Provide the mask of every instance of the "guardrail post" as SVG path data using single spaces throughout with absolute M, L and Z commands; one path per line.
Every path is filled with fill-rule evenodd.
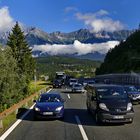
M 19 114 L 18 113 L 18 109 L 15 110 L 15 115 Z
M 3 128 L 3 122 L 4 121 L 0 120 L 0 129 Z
M 25 107 L 28 107 L 28 102 L 26 102 L 25 105 Z

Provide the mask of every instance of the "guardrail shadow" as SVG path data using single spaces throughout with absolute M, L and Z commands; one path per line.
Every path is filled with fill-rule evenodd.
M 87 126 L 104 126 L 102 127 L 109 126 L 117 126 L 124 125 L 123 123 L 119 124 L 100 124 L 100 125 L 95 122 L 94 115 L 89 114 L 86 109 L 78 109 L 66 108 L 65 111 L 64 115 L 64 119 L 63 120 L 61 119 L 48 118 L 44 119 L 45 118 L 41 119 L 34 119 L 34 113 L 32 109 L 31 109 L 29 114 L 24 118 L 21 120 L 30 121 L 38 122 L 42 121 L 40 122 L 45 121 L 56 121 L 58 120 L 64 122 L 68 124 L 73 124 L 77 125 L 76 118 L 74 117 L 78 116 L 78 118 L 79 118 L 82 125 Z M 29 109 L 22 108 L 20 113 L 20 110 L 18 116 L 17 114 L 17 119 L 21 119 L 21 116 Z

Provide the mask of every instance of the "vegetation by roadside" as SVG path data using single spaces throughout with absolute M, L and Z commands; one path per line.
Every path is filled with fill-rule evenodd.
M 0 136 L 7 128 L 8 130 L 9 126 L 11 126 L 16 120 L 18 118 L 33 105 L 33 101 L 31 100 L 26 103 L 28 104 L 23 105 L 18 111 L 17 113 L 16 111 L 9 115 L 3 119 L 3 127 L 4 128 L 0 129 Z M 30 95 L 36 92 L 37 92 L 42 89 L 47 87 L 47 82 L 43 81 L 37 81 L 35 85 L 35 82 L 32 81 L 30 84 Z
M 32 58 L 31 50 L 28 46 L 27 42 L 26 42 L 24 34 L 21 29 L 18 23 L 16 23 L 9 35 L 7 43 L 7 46 L 3 47 L 0 47 L 0 88 L 0 112 L 8 108 L 27 97 L 30 95 L 29 86 L 30 81 L 33 79 L 34 72 L 35 66 L 34 58 Z
M 81 77 L 94 77 L 95 75 L 95 70 L 100 66 L 101 62 L 99 61 L 87 60 L 75 58 L 73 58 L 62 56 L 47 56 L 49 57 L 45 57 L 37 58 L 35 59 L 37 64 L 37 76 L 44 75 L 49 76 L 49 79 L 52 80 L 54 78 L 56 70 L 57 71 L 64 71 L 66 74 L 71 75 L 78 78 Z

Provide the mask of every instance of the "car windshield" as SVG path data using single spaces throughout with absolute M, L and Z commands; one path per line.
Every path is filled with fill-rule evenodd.
M 124 88 L 118 87 L 98 87 L 100 88 L 96 88 L 96 92 L 99 98 L 102 99 L 119 98 L 126 98 L 127 96 L 127 95 L 123 89 Z
M 61 98 L 60 95 L 46 94 L 48 95 L 41 95 L 40 100 L 39 98 L 39 102 L 61 102 Z
M 138 91 L 134 86 L 130 86 L 128 87 L 124 87 L 127 92 L 137 92 Z

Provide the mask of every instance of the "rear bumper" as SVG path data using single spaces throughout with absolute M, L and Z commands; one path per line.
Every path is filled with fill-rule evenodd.
M 126 114 L 120 115 L 115 115 L 103 113 L 99 113 L 98 115 L 100 119 L 102 122 L 113 123 L 128 123 L 133 121 L 134 116 L 134 112 L 131 112 Z

